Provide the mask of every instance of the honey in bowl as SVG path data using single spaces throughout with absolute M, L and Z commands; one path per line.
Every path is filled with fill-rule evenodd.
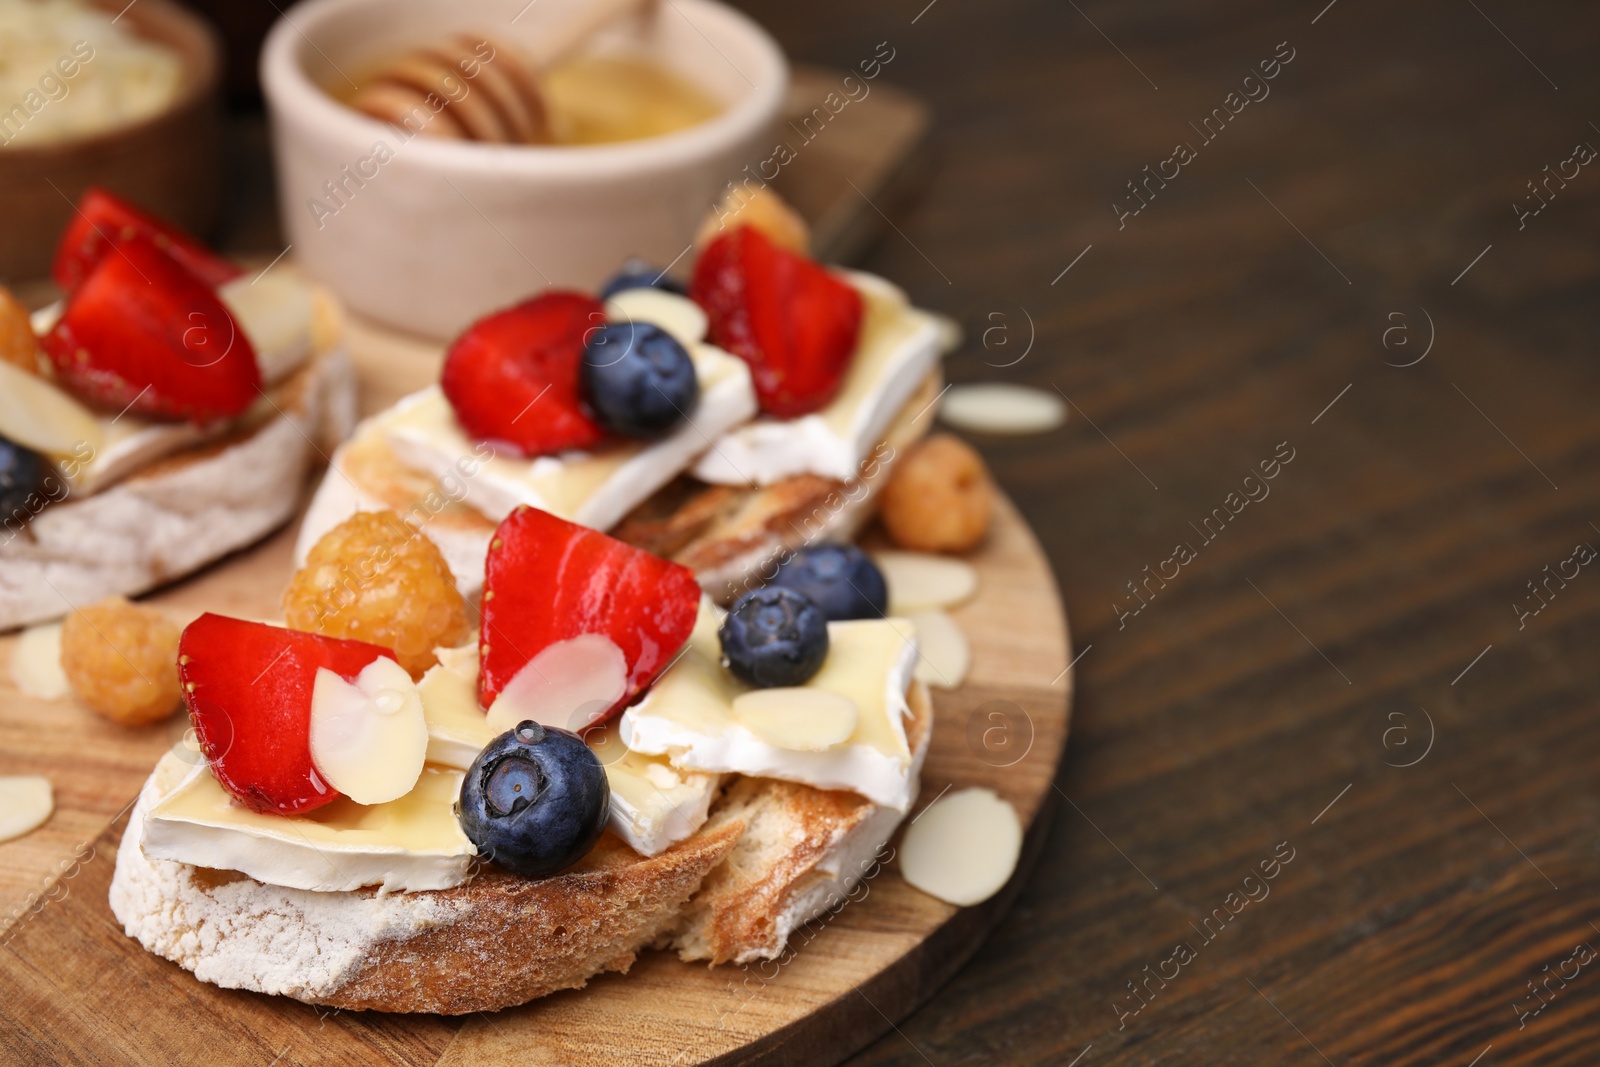
M 510 46 L 480 36 L 459 35 L 372 65 L 353 87 L 329 87 L 330 93 L 351 107 L 413 133 L 497 143 L 592 145 L 650 138 L 682 130 L 712 118 L 722 110 L 721 102 L 694 82 L 640 55 L 577 55 L 538 73 Z
M 643 139 L 675 132 L 714 118 L 722 109 L 720 102 L 699 86 L 660 65 L 642 58 L 618 56 L 578 56 L 547 71 L 542 82 L 553 129 L 559 144 L 598 144 Z

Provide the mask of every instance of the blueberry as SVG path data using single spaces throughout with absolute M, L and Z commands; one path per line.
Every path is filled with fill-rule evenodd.
M 0 436 L 0 522 L 9 530 L 19 526 L 41 509 L 48 498 L 43 490 L 50 469 L 39 454 Z
M 692 414 L 699 401 L 699 386 L 693 363 L 682 345 L 662 328 L 643 322 L 610 322 L 590 333 L 579 371 L 585 399 L 604 427 L 624 436 L 647 439 L 660 437 Z
M 795 590 L 805 595 L 820 609 L 829 621 L 881 618 L 887 614 L 888 590 L 882 573 L 867 554 L 854 545 L 826 543 L 802 548 L 783 561 L 769 584 Z
M 606 826 L 611 795 L 606 774 L 597 756 L 575 733 L 526 721 L 491 741 L 475 759 L 464 778 L 456 811 L 463 830 L 484 858 L 513 873 L 530 878 L 546 878 L 572 865 L 589 852 Z
M 607 281 L 600 291 L 599 297 L 603 302 L 622 290 L 640 288 L 657 288 L 681 295 L 686 295 L 686 291 L 681 284 L 668 277 L 660 270 L 639 257 L 631 257 L 623 265 L 619 272 Z
M 744 594 L 729 613 L 718 632 L 725 664 L 734 675 L 751 686 L 765 688 L 801 685 L 817 673 L 828 655 L 829 639 L 825 615 L 808 597 L 789 588 L 770 586 Z

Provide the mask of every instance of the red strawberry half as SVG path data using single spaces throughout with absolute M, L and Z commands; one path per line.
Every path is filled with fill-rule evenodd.
M 622 698 L 583 726 L 604 721 L 634 701 L 684 646 L 695 624 L 701 592 L 691 570 L 597 532 L 524 505 L 507 517 L 496 532 L 487 557 L 485 590 L 481 607 L 480 702 L 485 709 L 529 661 L 554 643 L 591 633 L 607 636 L 622 652 L 628 671 Z
M 604 438 L 603 428 L 591 418 L 580 398 L 579 374 L 587 332 L 605 323 L 604 305 L 584 293 L 551 291 L 477 321 L 458 337 L 447 352 L 441 376 L 441 386 L 465 432 L 476 439 L 505 443 L 525 455 L 533 456 L 592 446 Z
M 186 627 L 180 639 L 178 667 L 183 697 L 202 749 L 223 789 L 253 811 L 287 815 L 308 812 L 341 796 L 317 773 L 311 756 L 309 737 L 313 687 L 318 668 L 327 668 L 349 681 L 378 657 L 394 657 L 390 650 L 363 642 L 340 639 L 207 613 Z
M 252 345 L 212 289 L 141 234 L 117 242 L 68 299 L 63 316 L 41 342 L 63 384 L 86 401 L 116 412 L 126 408 L 150 417 L 205 422 L 239 415 L 260 396 L 261 376 Z
M 113 243 L 139 234 L 150 239 L 209 287 L 215 288 L 241 275 L 242 271 L 231 263 L 213 253 L 196 239 L 175 226 L 160 221 L 100 188 L 91 186 L 85 193 L 60 241 L 52 267 L 52 277 L 64 290 L 71 291 L 84 281 L 100 261 L 112 252 Z
M 690 295 L 708 314 L 710 340 L 748 363 L 762 411 L 777 418 L 793 418 L 821 409 L 835 396 L 857 347 L 863 314 L 863 300 L 857 291 L 809 259 L 779 247 L 753 226 L 742 226 L 714 241 L 697 259 Z

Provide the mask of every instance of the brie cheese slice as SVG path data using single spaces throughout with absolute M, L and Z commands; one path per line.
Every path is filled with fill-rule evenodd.
M 236 804 L 217 782 L 208 765 L 202 760 L 174 789 L 153 806 L 147 817 L 141 845 L 146 856 L 209 868 L 238 871 L 267 884 L 312 891 L 341 892 L 377 885 L 382 891 L 446 889 L 469 881 L 476 850 L 461 828 L 454 810 L 463 774 L 454 768 L 426 767 L 411 792 L 391 802 L 366 807 L 344 797 L 302 816 L 256 813 Z
M 611 793 L 609 827 L 641 855 L 653 856 L 695 832 L 705 821 L 720 780 L 716 774 L 679 772 L 664 758 L 630 751 L 621 741 L 614 725 L 588 732 L 586 739 L 604 765 Z M 466 771 L 480 752 L 501 730 L 492 726 L 477 700 L 478 650 L 475 644 L 453 649 L 437 649 L 440 662 L 418 683 L 429 733 L 428 762 Z
M 428 736 L 427 763 L 467 770 L 485 746 L 500 733 L 490 726 L 478 699 L 479 648 L 474 642 L 455 648 L 439 648 L 434 650 L 440 662 L 428 670 L 418 684 Z
M 820 411 L 787 421 L 762 416 L 723 435 L 695 464 L 694 475 L 711 483 L 769 485 L 798 474 L 809 473 L 848 483 L 863 476 L 863 464 L 894 418 L 934 368 L 940 354 L 941 330 L 936 317 L 911 307 L 905 293 L 881 278 L 857 272 L 845 272 L 847 280 L 861 293 L 866 307 L 857 349 L 836 397 Z
M 666 759 L 633 751 L 623 743 L 614 722 L 585 736 L 604 766 L 611 789 L 609 827 L 642 855 L 653 856 L 694 833 L 707 819 L 709 808 L 717 793 L 720 775 L 675 770 Z
M 257 279 L 240 278 L 221 287 L 216 293 L 254 349 L 265 387 L 279 384 L 304 364 L 317 346 L 317 295 L 311 286 L 290 272 L 282 271 Z M 92 432 L 82 428 L 71 431 L 73 443 L 54 451 L 73 493 L 90 494 L 177 452 L 223 435 L 234 423 L 203 427 L 187 423 L 150 420 L 128 413 L 96 413 Z M 64 307 L 60 301 L 32 314 L 32 324 L 37 333 L 49 332 L 61 315 Z M 237 422 L 247 423 L 264 421 L 276 414 L 271 400 L 262 396 Z M 64 391 L 40 378 L 39 384 L 71 400 Z M 4 419 L 0 419 L 0 434 L 5 433 Z
M 753 731 L 735 707 L 736 701 L 752 691 L 722 666 L 716 609 L 705 602 L 686 651 L 662 674 L 642 700 L 624 713 L 619 727 L 623 742 L 633 751 L 666 756 L 678 770 L 743 774 L 801 782 L 822 789 L 850 789 L 881 805 L 904 812 L 916 794 L 916 775 L 904 728 L 909 709 L 906 695 L 918 657 L 914 627 L 908 620 L 896 618 L 828 623 L 830 648 L 821 670 L 803 686 L 788 691 L 788 702 L 806 690 L 817 694 L 819 707 L 841 696 L 855 704 L 857 720 L 845 741 L 818 749 L 808 736 L 793 746 L 774 744 L 774 733 Z
M 460 425 L 448 400 L 437 385 L 405 397 L 393 408 L 375 417 L 369 425 L 384 434 L 400 462 L 439 479 L 465 483 L 463 501 L 496 522 L 521 505 L 530 505 L 567 520 L 601 530 L 609 529 L 657 490 L 690 466 L 697 456 L 729 430 L 753 417 L 757 408 L 749 371 L 744 362 L 720 349 L 697 340 L 685 346 L 693 362 L 700 387 L 699 404 L 682 425 L 655 442 L 612 440 L 590 452 L 576 451 L 528 459 L 470 439 Z M 654 306 L 683 298 L 663 293 L 650 304 L 628 303 L 628 315 L 641 322 Z M 684 312 L 662 327 L 670 332 L 687 330 L 704 321 Z M 527 417 L 537 418 L 536 406 Z

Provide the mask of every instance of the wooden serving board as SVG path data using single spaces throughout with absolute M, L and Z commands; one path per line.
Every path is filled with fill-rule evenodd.
M 183 719 L 136 731 L 111 726 L 71 703 L 29 699 L 0 679 L 0 738 L 5 773 L 42 773 L 55 783 L 58 811 L 39 831 L 0 846 L 0 922 L 0 1061 L 22 1063 L 304 1064 L 365 1063 L 492 1065 L 576 1064 L 833 1063 L 870 1041 L 926 999 L 975 950 L 1017 891 L 1039 845 L 1067 729 L 1070 687 L 1068 634 L 1051 574 L 1035 540 L 1010 503 L 1003 499 L 988 544 L 971 558 L 981 576 L 978 596 L 952 613 L 973 642 L 973 670 L 959 691 L 935 693 L 936 721 L 918 809 L 950 787 L 988 785 L 1014 804 L 1029 830 L 1020 871 L 1004 891 L 983 905 L 960 910 L 925 896 L 902 881 L 892 860 L 868 885 L 867 894 L 793 937 L 791 957 L 779 963 L 708 968 L 647 951 L 628 975 L 604 975 L 584 990 L 557 994 L 522 1008 L 464 1019 L 329 1012 L 280 998 L 217 989 L 145 951 L 122 933 L 105 902 L 127 807 L 159 755 L 182 737 Z M 258 617 L 272 615 L 291 566 L 292 534 L 287 532 L 153 599 L 184 619 L 207 609 Z M 17 638 L 0 639 L 0 655 L 8 660 Z
M 1070 685 L 1068 635 L 1050 571 L 1033 537 L 1009 502 L 1003 499 L 988 544 L 971 558 L 980 573 L 979 595 L 953 613 L 973 642 L 973 670 L 959 691 L 935 693 L 936 721 L 918 809 L 950 787 L 988 785 L 1014 804 L 1029 830 L 1019 873 L 999 895 L 978 907 L 957 910 L 904 884 L 892 860 L 869 884 L 865 896 L 796 934 L 782 963 L 708 968 L 647 951 L 628 975 L 603 975 L 584 990 L 558 994 L 518 1009 L 464 1019 L 330 1012 L 281 998 L 217 989 L 146 951 L 122 933 L 105 902 L 127 807 L 160 753 L 181 737 L 183 721 L 132 731 L 110 726 L 70 702 L 44 702 L 23 696 L 0 680 L 0 735 L 5 773 L 43 773 L 55 784 L 58 811 L 40 831 L 0 846 L 0 899 L 16 907 L 0 916 L 0 1061 L 11 1063 L 315 1064 L 374 1063 L 459 1065 L 784 1063 L 829 1065 L 873 1039 L 931 995 L 977 947 L 1017 891 L 1042 838 L 1053 780 L 1067 734 Z M 153 599 L 182 618 L 210 609 L 250 616 L 271 616 L 291 567 L 292 535 L 287 532 Z M 0 655 L 8 658 L 17 638 L 0 639 Z
M 978 596 L 952 613 L 973 642 L 973 667 L 961 690 L 935 693 L 936 722 L 917 811 L 949 788 L 988 785 L 1014 804 L 1028 830 L 1018 874 L 998 896 L 974 908 L 956 909 L 909 888 L 890 859 L 859 899 L 796 933 L 784 960 L 746 967 L 686 965 L 666 953 L 645 952 L 627 975 L 605 975 L 587 987 L 492 1015 L 451 1018 L 331 1012 L 281 998 L 218 989 L 144 950 L 123 934 L 105 902 L 127 810 L 160 754 L 182 741 L 185 719 L 130 731 L 107 723 L 69 701 L 44 702 L 18 693 L 7 668 L 18 638 L 0 637 L 0 774 L 40 774 L 53 781 L 57 810 L 43 828 L 0 846 L 0 1063 L 290 1065 L 382 1063 L 476 1067 L 570 1064 L 835 1063 L 890 1028 L 930 995 L 971 955 L 1014 897 L 1042 841 L 1053 781 L 1068 732 L 1070 642 L 1053 578 L 1035 539 L 1009 501 L 1002 498 L 989 541 L 971 559 L 981 575 Z M 925 130 L 927 113 L 915 99 L 879 85 L 869 106 L 831 128 L 781 178 L 783 191 L 803 209 L 825 258 L 845 259 L 882 221 L 865 199 L 892 196 Z M 148 599 L 184 622 L 207 610 L 250 617 L 274 617 L 292 565 L 292 528 Z M 439 346 L 351 321 L 350 344 L 362 375 L 362 410 L 372 413 L 437 376 Z M 802 114 L 838 82 L 837 72 L 797 70 L 790 107 Z

